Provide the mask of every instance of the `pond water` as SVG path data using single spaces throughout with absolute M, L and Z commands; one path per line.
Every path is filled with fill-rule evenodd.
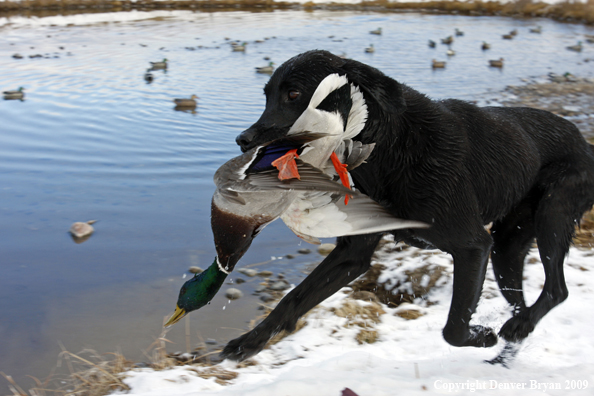
M 162 331 L 163 318 L 171 313 L 189 266 L 207 267 L 215 256 L 209 219 L 213 172 L 226 160 L 240 153 L 233 138 L 257 119 L 264 107 L 263 87 L 269 76 L 256 74 L 253 67 L 267 65 L 266 56 L 278 65 L 294 55 L 310 49 L 326 49 L 364 62 L 434 98 L 454 97 L 473 101 L 490 90 L 496 91 L 529 76 L 568 72 L 591 77 L 594 46 L 586 46 L 581 55 L 565 50 L 593 29 L 550 21 L 433 15 L 293 10 L 257 13 L 241 12 L 136 12 L 40 18 L 0 18 L 0 90 L 25 87 L 26 101 L 0 101 L 0 370 L 13 376 L 25 388 L 33 382 L 24 375 L 47 378 L 58 357 L 61 342 L 72 353 L 88 347 L 104 353 L 120 350 L 131 360 L 147 360 L 143 353 Z M 190 347 L 196 346 L 202 339 L 213 338 L 220 342 L 236 337 L 259 312 L 257 299 L 249 295 L 260 280 L 252 278 L 239 286 L 247 297 L 229 303 L 221 294 L 208 306 L 190 316 Z M 316 252 L 291 259 L 282 257 L 306 246 L 279 221 L 263 230 L 237 268 L 266 261 L 254 268 L 283 272 L 292 283 L 299 283 L 306 265 L 322 260 Z M 426 42 L 451 35 L 456 27 L 466 32 L 451 46 L 457 53 L 443 70 L 431 70 L 431 58 L 446 60 L 446 46 L 429 49 Z M 97 220 L 92 238 L 76 245 L 66 231 L 74 221 Z M 185 326 L 181 323 L 168 332 L 169 351 L 186 350 Z M 199 95 L 199 105 L 195 113 L 174 111 L 172 98 Z M 142 79 L 150 61 L 169 59 L 168 71 L 154 71 L 155 79 L 150 85 Z M 226 38 L 249 42 L 245 53 L 232 52 Z M 504 57 L 504 69 L 487 68 L 487 60 Z M 520 32 L 512 42 L 500 37 L 514 28 Z M 529 34 L 528 27 L 542 24 L 543 34 Z M 492 43 L 491 51 L 480 51 L 483 40 Z M 368 31 L 382 26 L 382 36 L 369 35 Z M 371 43 L 377 51 L 368 55 L 362 50 Z M 28 58 L 37 53 L 48 57 Z M 17 52 L 25 59 L 11 58 Z

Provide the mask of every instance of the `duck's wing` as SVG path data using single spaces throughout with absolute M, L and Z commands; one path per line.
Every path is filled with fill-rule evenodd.
M 428 228 L 428 224 L 417 221 L 396 218 L 383 207 L 363 194 L 358 195 L 349 201 L 347 206 L 341 198 L 333 194 L 320 192 L 305 195 L 295 200 L 281 217 L 285 224 L 299 236 L 309 242 L 318 238 L 325 238 L 381 232 L 406 228 Z
M 237 193 L 246 192 L 252 192 L 278 190 L 315 191 L 331 192 L 341 195 L 359 195 L 360 193 L 353 191 L 334 181 L 332 177 L 321 170 L 299 159 L 295 159 L 300 179 L 294 179 L 280 180 L 278 177 L 278 170 L 274 169 L 249 174 L 242 180 L 223 184 L 220 186 Z

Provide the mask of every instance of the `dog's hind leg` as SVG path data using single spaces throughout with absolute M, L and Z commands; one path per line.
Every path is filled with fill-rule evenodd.
M 594 186 L 587 172 L 580 172 L 575 169 L 569 169 L 559 174 L 555 181 L 549 184 L 540 201 L 535 216 L 535 231 L 541 260 L 544 268 L 545 280 L 543 290 L 535 303 L 531 306 L 524 309 L 507 321 L 500 330 L 500 336 L 511 342 L 519 342 L 526 338 L 534 329 L 537 323 L 553 308 L 567 298 L 568 292 L 564 279 L 563 264 L 575 232 L 575 226 L 585 211 L 591 207 L 594 195 Z
M 503 296 L 513 308 L 513 315 L 518 314 L 526 308 L 522 287 L 523 271 L 525 258 L 535 239 L 533 200 L 538 199 L 534 197 L 525 200 L 502 219 L 494 223 L 491 229 L 491 235 L 494 242 L 491 253 L 491 257 L 495 278 Z
M 229 342 L 221 354 L 222 357 L 240 361 L 250 357 L 260 352 L 274 335 L 284 330 L 289 331 L 295 330 L 298 319 L 311 309 L 368 270 L 370 266 L 372 256 L 378 243 L 381 238 L 381 234 L 363 235 L 338 238 L 336 248 L 293 290 L 284 297 L 275 308 L 262 322 L 249 332 Z
M 513 315 L 517 315 L 526 309 L 522 286 L 523 280 L 523 271 L 525 258 L 535 238 L 533 201 L 538 198 L 531 196 L 516 207 L 504 218 L 494 223 L 490 231 L 494 242 L 491 254 L 491 258 L 495 277 L 502 294 L 513 309 Z M 506 341 L 505 346 L 498 356 L 486 362 L 493 364 L 500 364 L 505 367 L 516 355 L 519 350 L 520 343 Z
M 453 346 L 491 347 L 497 343 L 497 337 L 491 328 L 475 325 L 469 325 L 472 314 L 475 312 L 482 289 L 492 240 L 488 233 L 481 226 L 472 240 L 472 246 L 458 247 L 450 250 L 454 260 L 453 295 L 447 322 L 443 330 L 444 339 Z

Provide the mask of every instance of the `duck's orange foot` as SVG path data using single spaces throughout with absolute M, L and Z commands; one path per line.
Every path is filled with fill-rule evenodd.
M 336 171 L 339 176 L 342 183 L 345 187 L 349 189 L 351 188 L 348 173 L 346 169 L 348 165 L 341 163 L 335 152 L 333 152 L 330 157 Z M 345 205 L 347 205 L 350 197 L 349 195 L 345 195 Z
M 297 149 L 293 149 L 288 151 L 288 152 L 271 163 L 274 166 L 280 171 L 278 177 L 280 180 L 284 180 L 296 178 L 300 180 L 300 175 L 299 175 L 295 158 L 300 158 L 297 154 Z

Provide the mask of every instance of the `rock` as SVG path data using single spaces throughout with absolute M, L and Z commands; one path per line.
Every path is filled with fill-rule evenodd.
M 323 256 L 327 256 L 336 246 L 335 244 L 327 243 L 323 244 L 321 244 L 318 248 L 318 253 Z
M 264 291 L 268 288 L 264 285 L 258 285 L 254 290 L 255 293 L 259 293 Z
M 268 293 L 262 293 L 260 296 L 260 300 L 265 301 L 263 302 L 268 302 L 274 300 L 274 297 Z
M 192 266 L 187 270 L 191 273 L 196 274 L 202 273 L 204 270 L 201 268 L 197 266 Z
M 291 254 L 287 254 L 285 257 L 285 258 L 290 259 L 296 258 L 295 257 L 295 256 Z
M 300 254 L 310 254 L 311 252 L 311 250 L 307 248 L 302 248 L 297 251 Z
M 290 286 L 286 281 L 282 281 L 282 280 L 276 282 L 268 288 L 275 291 L 280 291 L 288 289 Z
M 239 299 L 239 298 L 243 297 L 243 293 L 238 289 L 234 288 L 230 288 L 226 290 L 225 295 L 228 299 L 233 300 Z
M 217 345 L 217 341 L 216 340 L 211 338 L 207 338 L 205 341 L 206 344 L 211 345 Z
M 235 281 L 235 283 L 240 284 L 247 282 L 244 279 L 240 278 L 236 278 Z
M 259 274 L 258 273 L 255 269 L 242 268 L 237 271 L 249 277 L 253 277 Z
M 259 271 L 258 276 L 265 277 L 269 277 L 273 275 L 273 272 L 271 271 L 265 270 L 260 272 Z
M 87 222 L 76 222 L 71 225 L 69 231 L 73 239 L 77 243 L 81 243 L 87 240 L 91 236 L 94 231 L 94 229 L 91 224 L 96 223 L 95 219 Z

